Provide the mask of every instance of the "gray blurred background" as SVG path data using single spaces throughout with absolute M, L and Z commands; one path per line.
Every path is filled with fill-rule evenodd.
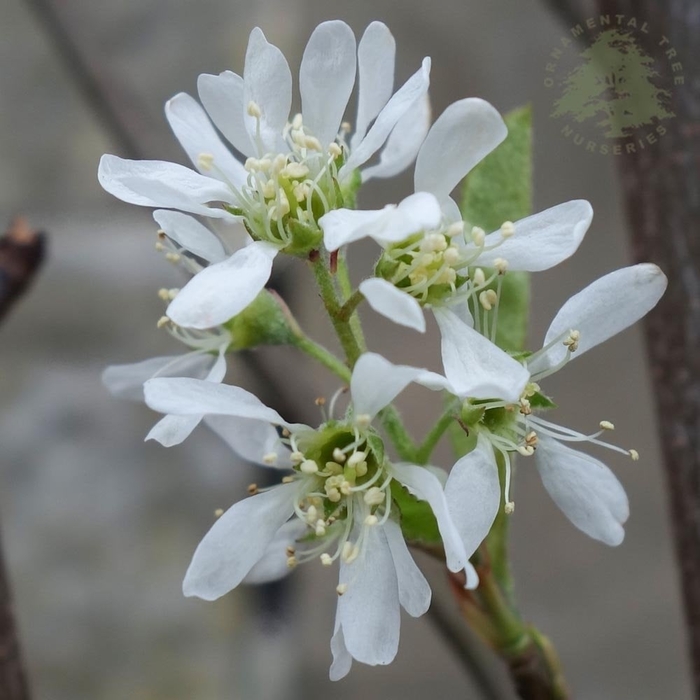
M 286 585 L 265 594 L 242 589 L 213 604 L 182 598 L 179 585 L 194 548 L 213 520 L 214 510 L 240 498 L 248 481 L 261 478 L 243 466 L 203 427 L 181 447 L 168 450 L 142 440 L 156 417 L 145 408 L 111 399 L 98 380 L 103 366 L 181 351 L 155 324 L 163 308 L 156 289 L 180 285 L 181 277 L 153 250 L 155 227 L 148 211 L 116 202 L 100 190 L 95 175 L 100 154 L 119 151 L 80 94 L 36 19 L 21 0 L 3 0 L 0 10 L 0 218 L 22 213 L 51 236 L 49 261 L 35 287 L 0 331 L 0 512 L 25 650 L 36 696 L 42 700 L 223 700 L 318 698 L 480 698 L 428 619 L 405 619 L 399 656 L 387 669 L 355 666 L 349 678 L 332 686 L 327 679 L 335 599 L 334 572 L 303 566 Z M 596 212 L 592 229 L 574 259 L 534 279 L 531 341 L 537 344 L 562 301 L 596 277 L 630 261 L 612 158 L 585 152 L 560 135 L 543 82 L 547 54 L 565 28 L 538 2 L 451 0 L 434 2 L 370 0 L 332 4 L 314 0 L 121 0 L 66 0 L 57 4 L 77 43 L 128 118 L 145 157 L 183 160 L 161 112 L 164 101 L 178 91 L 195 92 L 198 73 L 242 69 L 248 32 L 257 25 L 284 51 L 295 74 L 309 33 L 322 19 L 345 18 L 359 36 L 370 20 L 381 19 L 391 27 L 398 44 L 397 84 L 409 77 L 425 54 L 433 58 L 431 97 L 435 115 L 461 96 L 482 96 L 503 112 L 530 100 L 535 112 L 535 208 L 541 209 L 571 198 L 589 198 Z M 627 487 L 633 509 L 623 546 L 611 550 L 576 531 L 548 499 L 531 464 L 522 464 L 517 480 L 512 549 L 521 611 L 555 641 L 576 697 L 582 700 L 690 698 L 678 588 L 645 357 L 637 328 L 578 360 L 545 385 L 559 402 L 558 422 L 591 431 L 602 418 L 615 422 L 617 443 L 640 450 L 637 464 L 611 453 L 602 455 Z M 333 391 L 335 381 L 288 350 L 261 351 L 260 362 L 300 407 L 292 420 L 316 420 L 313 397 Z M 440 367 L 436 335 L 404 332 L 365 312 L 371 346 L 394 361 Z M 291 263 L 281 276 L 294 312 L 324 342 L 333 343 L 303 265 Z M 421 391 L 409 390 L 402 405 L 413 430 L 423 432 L 423 415 L 434 406 Z M 410 193 L 410 175 L 364 195 L 362 206 L 379 205 Z M 229 381 L 244 383 L 275 403 L 277 392 L 255 385 L 245 365 L 232 360 Z M 358 276 L 370 269 L 374 248 L 359 246 L 350 255 Z M 437 595 L 448 596 L 441 571 L 427 564 Z

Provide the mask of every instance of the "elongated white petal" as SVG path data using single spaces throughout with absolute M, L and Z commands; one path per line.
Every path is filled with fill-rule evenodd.
M 267 548 L 279 530 L 292 514 L 294 501 L 298 488 L 298 484 L 288 484 L 275 487 L 267 491 L 245 499 L 235 504 L 218 519 L 197 547 L 183 583 L 184 596 L 194 596 L 207 600 L 215 600 L 236 587 L 266 553 Z
M 467 98 L 454 103 L 448 107 L 432 126 L 417 156 L 415 172 L 415 190 L 432 192 L 441 200 L 447 197 L 454 188 L 471 169 L 504 140 L 507 134 L 507 128 L 498 112 L 492 105 L 478 98 Z
M 223 209 L 208 205 L 208 203 L 232 202 L 232 191 L 222 183 L 212 178 L 201 175 L 183 166 L 162 161 L 130 160 L 107 154 L 101 157 L 98 173 L 98 179 L 101 185 L 106 191 L 125 202 L 138 205 L 159 208 L 171 208 L 217 218 L 234 218 Z
M 397 123 L 380 154 L 379 162 L 362 170 L 362 181 L 365 182 L 373 178 L 387 178 L 398 174 L 407 168 L 414 161 L 430 127 L 431 113 L 429 96 L 427 92 L 414 103 Z
M 427 93 L 429 85 L 430 59 L 425 58 L 421 67 L 392 97 L 380 113 L 364 139 L 354 149 L 339 174 L 340 179 L 365 163 L 386 142 L 389 135 L 399 121 L 413 105 Z
M 396 323 L 424 333 L 426 326 L 423 311 L 418 301 L 410 295 L 398 289 L 388 281 L 378 278 L 371 278 L 362 282 L 359 286 L 359 290 L 365 297 L 373 310 Z
M 358 661 L 371 665 L 384 665 L 393 661 L 398 648 L 400 625 L 399 595 L 397 577 L 393 559 L 382 527 L 367 527 L 365 534 L 363 552 L 358 559 L 349 564 L 341 561 L 339 579 L 341 584 L 347 584 L 347 590 L 338 600 L 338 616 L 347 650 Z
M 263 466 L 286 469 L 291 467 L 290 452 L 282 443 L 275 428 L 268 421 L 233 416 L 215 415 L 205 417 L 205 423 L 228 444 L 233 451 L 246 461 Z M 277 455 L 274 461 L 269 459 L 269 455 Z
M 165 447 L 170 447 L 181 444 L 193 431 L 199 424 L 202 419 L 201 415 L 186 416 L 174 415 L 166 415 L 152 427 L 145 439 L 147 441 L 154 440 Z
M 305 534 L 306 528 L 305 524 L 297 518 L 293 518 L 285 523 L 277 532 L 267 547 L 263 556 L 252 568 L 241 582 L 245 584 L 262 584 L 272 582 L 283 578 L 290 573 L 291 569 L 287 566 L 286 547 L 294 546 L 299 538 Z
M 356 363 L 351 377 L 350 388 L 355 414 L 368 416 L 372 418 L 382 409 L 392 402 L 395 397 L 413 381 L 427 372 L 423 369 L 402 365 L 394 365 L 379 354 L 367 352 L 360 356 Z
M 310 134 L 318 139 L 324 148 L 335 139 L 354 84 L 356 72 L 356 41 L 351 29 L 343 21 L 333 20 L 318 25 L 312 34 L 305 49 L 300 68 L 300 88 L 304 124 Z
M 459 533 L 450 515 L 445 493 L 439 480 L 431 471 L 419 466 L 402 463 L 393 465 L 395 478 L 420 500 L 427 501 L 436 519 L 445 549 L 446 563 L 449 570 L 455 572 L 465 569 L 468 564 L 468 556 Z
M 204 415 L 208 414 L 234 416 L 264 421 L 278 425 L 290 427 L 277 412 L 267 407 L 249 392 L 239 387 L 219 384 L 201 380 L 182 378 L 156 378 L 145 382 L 144 391 L 147 405 L 154 410 L 167 414 L 186 415 Z
M 439 202 L 433 195 L 423 192 L 418 192 L 407 197 L 397 205 L 389 205 L 380 210 L 352 210 L 344 209 L 334 210 L 321 217 L 319 224 L 324 232 L 324 243 L 331 252 L 346 244 L 368 237 L 372 238 L 382 245 L 400 241 L 419 231 L 437 227 L 441 220 L 442 214 Z
M 279 49 L 267 41 L 262 30 L 256 27 L 250 34 L 245 61 L 244 75 L 244 106 L 246 110 L 250 102 L 254 102 L 260 109 L 261 115 L 259 119 L 260 157 L 266 153 L 279 151 L 283 149 L 282 132 L 288 118 L 291 105 L 292 79 L 291 73 L 285 57 Z M 244 119 L 252 143 L 257 145 L 258 135 L 258 121 L 246 112 Z
M 199 353 L 190 353 L 185 355 L 157 357 L 131 364 L 113 365 L 106 368 L 102 374 L 102 382 L 109 392 L 116 397 L 136 401 L 144 401 L 144 383 L 156 375 L 163 376 L 182 376 L 200 379 L 204 379 L 213 364 L 215 359 L 212 355 Z
M 335 681 L 340 680 L 346 676 L 351 669 L 353 659 L 346 647 L 342 627 L 339 622 L 339 617 L 337 613 L 334 632 L 331 641 L 331 650 L 333 658 L 329 673 L 329 677 L 331 681 Z
M 237 251 L 226 260 L 208 267 L 193 277 L 169 305 L 166 312 L 169 318 L 179 326 L 200 329 L 210 328 L 226 322 L 246 308 L 264 287 L 269 279 L 277 249 L 268 243 L 255 242 Z
M 358 45 L 358 107 L 354 133 L 351 140 L 351 151 L 361 142 L 365 135 L 369 124 L 379 113 L 391 96 L 393 88 L 395 63 L 395 40 L 386 25 L 375 20 L 366 29 Z
M 445 494 L 450 515 L 461 537 L 467 556 L 471 557 L 491 529 L 501 503 L 501 491 L 497 466 L 493 450 L 487 439 L 480 436 L 475 449 L 458 460 L 451 470 L 445 489 Z
M 167 102 L 165 108 L 166 117 L 176 137 L 197 170 L 205 175 L 239 187 L 246 181 L 247 174 L 243 166 L 233 155 L 223 143 L 217 134 L 203 108 L 187 93 L 180 93 Z M 214 161 L 204 161 L 199 157 L 203 155 L 212 157 Z
M 431 593 L 430 586 L 413 559 L 409 551 L 398 524 L 388 519 L 384 526 L 384 531 L 391 553 L 396 571 L 398 585 L 399 599 L 402 607 L 413 617 L 418 617 L 426 613 L 430 605 L 431 599 Z
M 547 332 L 543 346 L 556 339 L 571 330 L 579 330 L 578 348 L 571 357 L 577 357 L 634 324 L 656 306 L 667 286 L 667 278 L 655 264 L 644 263 L 617 270 L 597 280 L 567 301 L 556 315 Z M 558 343 L 544 353 L 539 355 L 527 364 L 532 374 L 557 365 L 566 357 L 566 347 Z
M 218 75 L 203 74 L 198 77 L 198 92 L 200 99 L 211 119 L 227 140 L 244 156 L 250 156 L 258 151 L 251 141 L 245 123 L 246 110 L 247 106 L 244 102 L 244 83 L 242 77 L 230 71 L 226 71 Z
M 478 265 L 491 266 L 497 257 L 507 259 L 510 270 L 539 271 L 549 269 L 571 256 L 578 248 L 591 223 L 593 212 L 591 205 L 586 200 L 572 200 L 558 205 L 518 221 L 515 224 L 515 234 L 492 250 L 486 251 L 479 256 Z M 499 230 L 486 236 L 486 247 L 492 246 L 503 239 Z
M 591 537 L 611 546 L 619 545 L 624 539 L 623 525 L 629 517 L 629 503 L 623 487 L 610 469 L 597 459 L 566 446 L 557 440 L 540 436 L 535 456 L 536 465 L 546 489 L 557 505 L 575 526 Z
M 152 213 L 155 220 L 166 235 L 186 250 L 211 263 L 215 263 L 223 261 L 227 255 L 220 240 L 205 226 L 192 216 L 172 210 L 159 209 Z
M 506 401 L 517 401 L 531 376 L 526 368 L 461 320 L 451 311 L 437 307 L 434 312 L 442 337 L 441 348 L 445 374 L 451 385 L 453 393 L 461 397 L 482 398 L 499 398 Z

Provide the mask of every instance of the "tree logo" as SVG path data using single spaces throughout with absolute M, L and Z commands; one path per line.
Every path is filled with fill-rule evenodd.
M 664 122 L 676 115 L 672 110 L 672 85 L 683 84 L 682 63 L 670 62 L 678 56 L 665 37 L 657 44 L 663 51 L 653 51 L 646 21 L 639 27 L 637 20 L 620 15 L 603 15 L 585 21 L 588 35 L 580 24 L 569 31 L 574 38 L 588 39 L 586 47 L 581 52 L 572 38 L 562 37 L 559 45 L 553 49 L 546 67 L 545 86 L 556 94 L 550 116 L 565 122 L 561 133 L 589 151 L 607 154 L 635 153 L 654 143 L 667 132 Z M 650 53 L 670 58 L 668 66 L 662 66 Z

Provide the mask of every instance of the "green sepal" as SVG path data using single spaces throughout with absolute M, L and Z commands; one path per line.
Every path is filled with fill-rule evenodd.
M 315 226 L 310 226 L 302 223 L 295 219 L 290 218 L 285 224 L 286 227 L 292 235 L 292 239 L 290 243 L 282 249 L 282 252 L 301 257 L 306 257 L 311 251 L 319 248 L 323 237 L 323 233 L 321 229 Z
M 352 172 L 350 177 L 346 179 L 341 189 L 342 199 L 344 203 L 343 206 L 349 209 L 355 209 L 357 204 L 357 193 L 362 183 L 361 173 L 358 168 Z
M 436 519 L 428 502 L 419 500 L 397 481 L 393 480 L 391 484 L 391 493 L 395 504 L 401 515 L 400 524 L 405 539 L 410 542 L 428 544 L 442 543 Z
M 532 396 L 528 397 L 530 404 L 531 408 L 540 409 L 552 409 L 558 406 L 553 402 L 551 398 L 540 392 L 535 392 Z
M 384 443 L 381 437 L 377 434 L 373 432 L 367 432 L 366 437 L 367 445 L 375 457 L 377 464 L 383 465 L 385 458 L 385 452 Z
M 225 328 L 232 334 L 232 342 L 228 349 L 235 351 L 247 349 L 262 345 L 286 345 L 295 343 L 297 325 L 286 305 L 278 295 L 264 288 L 258 295 L 253 302 L 237 315 L 224 324 Z

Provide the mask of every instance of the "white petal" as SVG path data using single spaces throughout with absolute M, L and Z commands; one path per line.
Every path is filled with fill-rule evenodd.
M 462 570 L 468 565 L 468 557 L 459 533 L 450 516 L 444 490 L 438 478 L 428 470 L 419 466 L 401 463 L 393 465 L 395 478 L 405 486 L 417 498 L 428 502 L 436 519 L 445 549 L 446 563 L 449 570 L 455 572 Z
M 155 220 L 166 235 L 186 250 L 209 262 L 214 263 L 222 261 L 226 258 L 225 250 L 220 240 L 205 226 L 192 216 L 175 211 L 160 209 L 153 212 L 153 216 Z
M 165 447 L 170 447 L 181 444 L 193 431 L 199 424 L 203 416 L 199 415 L 186 416 L 172 415 L 167 415 L 155 424 L 144 440 L 154 440 Z
M 423 311 L 418 301 L 410 295 L 402 291 L 386 280 L 378 278 L 372 278 L 363 281 L 359 286 L 359 290 L 365 297 L 373 310 L 396 323 L 424 333 L 426 326 Z
M 351 376 L 350 388 L 355 415 L 368 415 L 372 418 L 381 410 L 392 402 L 395 397 L 415 379 L 425 374 L 427 370 L 403 365 L 394 365 L 377 353 L 367 353 L 360 356 L 356 363 Z
M 508 261 L 510 270 L 522 270 L 534 272 L 549 269 L 571 256 L 578 248 L 591 223 L 593 212 L 591 205 L 586 200 L 574 200 L 556 206 L 515 222 L 515 234 L 494 249 L 481 254 L 478 260 L 478 265 L 491 266 L 496 258 L 503 258 Z M 500 241 L 502 237 L 499 230 L 486 236 L 486 246 L 492 246 Z
M 276 411 L 267 407 L 252 394 L 239 387 L 219 384 L 201 380 L 181 378 L 156 378 L 145 382 L 144 391 L 147 405 L 154 410 L 167 414 L 186 415 L 204 415 L 209 414 L 234 416 L 270 422 L 276 425 L 289 426 Z
M 264 287 L 270 277 L 273 259 L 278 251 L 273 245 L 261 242 L 256 242 L 237 251 L 225 261 L 209 266 L 194 276 L 169 305 L 166 313 L 171 320 L 180 326 L 201 329 L 210 328 L 226 322 L 246 308 Z
M 247 106 L 244 102 L 244 85 L 242 77 L 230 71 L 226 71 L 218 75 L 203 74 L 198 77 L 198 92 L 201 101 L 215 125 L 232 145 L 245 156 L 251 156 L 257 151 L 250 139 L 245 123 L 246 111 Z
M 389 205 L 380 210 L 351 210 L 345 209 L 333 210 L 320 218 L 319 223 L 324 232 L 324 242 L 327 248 L 332 251 L 342 246 L 369 236 L 383 245 L 401 241 L 413 234 L 423 230 L 437 227 L 441 221 L 442 215 L 440 204 L 433 195 L 423 192 L 418 192 L 407 197 L 397 205 Z
M 203 379 L 213 364 L 214 358 L 208 354 L 191 354 L 151 358 L 134 364 L 112 365 L 105 369 L 102 375 L 102 383 L 115 397 L 136 401 L 144 401 L 143 384 L 155 375 L 164 376 L 183 376 Z
M 358 105 L 355 129 L 351 142 L 351 151 L 364 138 L 368 125 L 379 113 L 391 96 L 393 88 L 395 63 L 395 40 L 386 25 L 375 20 L 365 30 L 358 47 Z
M 470 558 L 489 532 L 498 512 L 501 502 L 501 490 L 497 465 L 492 446 L 485 437 L 479 436 L 476 448 L 471 452 L 457 461 L 451 470 L 445 489 L 445 494 L 450 514 L 463 542 L 467 554 Z
M 233 195 L 231 190 L 222 183 L 214 179 L 203 176 L 183 166 L 162 161 L 143 161 L 127 160 L 108 154 L 101 157 L 98 173 L 98 179 L 101 185 L 106 191 L 125 202 L 138 205 L 159 208 L 171 208 L 217 218 L 232 218 L 230 214 L 223 209 L 207 206 L 207 203 L 224 202 L 231 203 Z
M 207 600 L 215 600 L 236 587 L 263 556 L 278 531 L 289 518 L 293 511 L 293 501 L 297 496 L 298 484 L 287 484 L 274 487 L 268 491 L 245 499 L 235 504 L 218 519 L 197 547 L 183 583 L 183 593 L 187 596 L 194 596 Z
M 205 418 L 205 423 L 230 446 L 233 451 L 246 461 L 255 464 L 283 469 L 290 468 L 291 462 L 289 458 L 290 452 L 282 443 L 276 430 L 269 422 L 240 417 L 219 415 L 210 415 Z M 276 461 L 272 464 L 263 461 L 263 457 L 272 454 L 278 455 Z
M 445 198 L 471 169 L 504 140 L 507 134 L 507 128 L 500 115 L 492 105 L 478 98 L 467 98 L 454 103 L 448 107 L 432 126 L 417 156 L 415 172 L 415 189 L 434 193 L 441 200 Z
M 367 527 L 362 555 L 350 564 L 340 561 L 340 582 L 348 585 L 347 591 L 338 600 L 338 616 L 347 650 L 358 661 L 371 665 L 385 665 L 393 660 L 398 649 L 400 622 L 398 583 L 393 559 L 382 527 Z
M 499 398 L 506 401 L 517 401 L 531 376 L 526 368 L 498 347 L 458 318 L 456 314 L 444 308 L 436 308 L 434 312 L 442 337 L 441 349 L 445 374 L 453 388 L 453 392 L 461 397 L 480 398 Z
M 277 532 L 268 546 L 263 556 L 253 567 L 241 582 L 247 584 L 263 584 L 278 580 L 289 574 L 291 570 L 287 565 L 287 558 L 286 551 L 287 547 L 294 546 L 299 538 L 305 534 L 306 526 L 300 519 L 295 517 L 286 522 Z
M 239 187 L 246 181 L 247 174 L 243 166 L 233 155 L 223 143 L 217 134 L 203 108 L 190 96 L 185 93 L 180 93 L 167 102 L 165 108 L 166 117 L 176 137 L 194 165 L 202 174 Z M 200 164 L 200 157 L 203 153 L 213 156 L 213 167 L 202 168 Z
M 431 117 L 430 99 L 427 92 L 412 105 L 396 124 L 380 154 L 379 163 L 362 170 L 362 181 L 365 182 L 373 178 L 387 178 L 398 174 L 407 168 L 414 160 L 429 130 Z
M 305 49 L 300 68 L 300 89 L 304 124 L 310 134 L 316 137 L 325 149 L 336 137 L 341 121 L 354 85 L 356 70 L 356 41 L 351 29 L 343 21 L 333 20 L 318 25 L 312 34 Z
M 392 556 L 397 575 L 399 598 L 402 607 L 413 617 L 418 617 L 426 613 L 430 606 L 431 598 L 430 586 L 410 554 L 399 525 L 388 519 L 384 526 L 384 531 Z
M 634 324 L 656 306 L 667 286 L 667 278 L 656 265 L 644 263 L 617 270 L 597 280 L 567 301 L 556 315 L 547 332 L 543 346 L 548 344 L 562 334 L 573 329 L 579 331 L 580 337 L 577 350 L 571 356 L 577 357 Z M 566 355 L 566 347 L 558 343 L 527 365 L 533 374 L 558 364 Z
M 380 113 L 366 136 L 354 149 L 339 174 L 340 179 L 365 163 L 386 142 L 389 135 L 399 121 L 413 105 L 427 93 L 429 85 L 430 59 L 425 58 L 421 67 L 392 97 Z
M 352 657 L 348 651 L 345 642 L 342 627 L 339 623 L 337 613 L 334 633 L 331 639 L 331 650 L 333 658 L 329 673 L 329 677 L 331 681 L 335 681 L 340 680 L 348 674 L 352 666 Z
M 623 487 L 607 466 L 590 456 L 566 446 L 556 440 L 540 436 L 535 456 L 536 464 L 546 490 L 558 506 L 575 526 L 591 537 L 611 546 L 619 545 L 624 539 L 623 525 L 629 516 L 629 503 Z
M 284 56 L 278 48 L 267 42 L 262 30 L 255 28 L 250 34 L 245 61 L 244 76 L 244 109 L 252 101 L 261 109 L 260 125 L 260 136 L 263 148 L 259 155 L 283 150 L 282 132 L 287 122 L 291 105 L 292 79 L 290 69 Z M 246 113 L 244 118 L 251 142 L 256 143 L 257 120 Z

